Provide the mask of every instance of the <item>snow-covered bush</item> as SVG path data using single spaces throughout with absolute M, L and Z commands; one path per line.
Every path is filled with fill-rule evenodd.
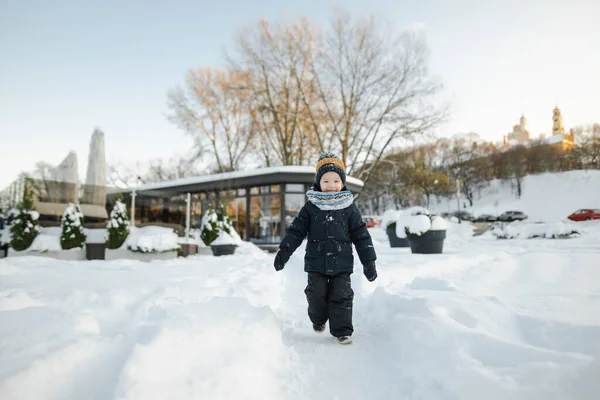
M 19 207 L 17 215 L 13 218 L 10 230 L 11 234 L 10 245 L 15 251 L 23 251 L 30 247 L 33 241 L 40 231 L 39 221 L 39 213 L 34 208 L 32 194 L 26 185 L 23 200 Z
M 178 242 L 179 238 L 172 228 L 161 227 L 157 226 L 145 226 L 147 227 L 136 228 L 132 228 L 130 233 L 125 242 L 128 249 L 135 252 L 150 253 L 159 253 L 173 251 L 177 251 L 182 248 Z
M 402 211 L 389 209 L 390 210 L 386 210 L 382 216 L 380 225 L 382 229 L 387 229 L 391 224 L 394 229 L 395 227 L 396 221 L 398 218 L 402 213 Z
M 208 247 L 214 240 L 218 238 L 222 231 L 235 238 L 239 238 L 232 225 L 229 217 L 226 212 L 225 208 L 220 204 L 216 209 L 208 209 L 202 219 L 200 230 L 201 232 L 201 238 Z
M 108 230 L 108 238 L 106 244 L 108 249 L 116 249 L 120 248 L 127 238 L 130 231 L 130 223 L 127 214 L 126 205 L 118 198 L 111 212 L 107 226 Z
M 86 235 L 83 227 L 84 217 L 79 205 L 77 204 L 70 203 L 63 213 L 61 221 L 61 226 L 62 230 L 60 240 L 61 248 L 65 250 L 76 248 L 78 247 L 83 248 L 86 240 Z
M 405 238 L 409 235 L 413 235 L 420 236 L 429 231 L 442 231 L 447 230 L 448 224 L 441 216 L 433 215 L 426 209 L 422 207 L 414 207 L 404 210 L 396 222 L 396 235 L 400 238 Z
M 491 232 L 492 235 L 499 239 L 514 239 L 518 238 L 525 239 L 541 238 L 552 239 L 559 239 L 570 238 L 580 234 L 580 229 L 571 223 L 556 222 L 554 223 L 513 223 L 509 225 L 494 227 Z
M 36 237 L 31 245 L 28 249 L 28 251 L 46 252 L 51 251 L 60 251 L 62 250 L 59 236 L 51 232 L 48 232 L 48 228 L 42 228 L 40 232 Z

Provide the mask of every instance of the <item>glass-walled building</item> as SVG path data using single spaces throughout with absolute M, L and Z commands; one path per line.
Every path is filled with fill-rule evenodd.
M 132 195 L 135 195 L 135 226 L 159 225 L 172 227 L 182 236 L 186 225 L 187 193 L 191 194 L 190 229 L 199 229 L 204 212 L 209 208 L 213 208 L 218 204 L 224 205 L 236 231 L 243 239 L 264 247 L 268 247 L 279 243 L 286 229 L 306 201 L 306 192 L 315 181 L 315 167 L 287 166 L 262 168 L 254 170 L 208 175 L 150 184 L 140 185 L 134 188 L 113 190 L 107 194 L 107 209 L 110 210 L 120 193 L 129 207 L 132 203 Z M 351 177 L 347 177 L 347 188 L 356 194 L 362 190 L 364 182 Z

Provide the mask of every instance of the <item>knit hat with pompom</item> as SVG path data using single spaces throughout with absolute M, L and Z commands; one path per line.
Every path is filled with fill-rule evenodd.
M 318 162 L 316 166 L 316 179 L 315 183 L 319 185 L 321 177 L 328 172 L 336 172 L 340 177 L 344 186 L 346 182 L 345 166 L 342 160 L 333 153 L 325 152 L 320 155 Z

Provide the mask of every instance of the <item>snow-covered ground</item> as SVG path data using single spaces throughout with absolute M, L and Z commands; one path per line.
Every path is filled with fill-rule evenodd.
M 345 347 L 335 343 L 327 333 L 315 334 L 306 315 L 305 287 L 306 276 L 302 269 L 303 251 L 297 250 L 284 270 L 276 274 L 272 266 L 273 256 L 245 242 L 233 256 L 220 257 L 204 256 L 148 263 L 133 261 L 59 261 L 35 256 L 0 259 L 0 399 L 379 399 L 546 399 L 598 399 L 600 386 L 600 220 L 580 224 L 585 233 L 573 239 L 497 240 L 490 235 L 471 237 L 471 224 L 451 225 L 443 255 L 411 255 L 408 249 L 390 248 L 383 230 L 371 228 L 378 254 L 378 280 L 369 284 L 358 267 L 352 278 L 355 293 L 354 314 L 354 344 Z

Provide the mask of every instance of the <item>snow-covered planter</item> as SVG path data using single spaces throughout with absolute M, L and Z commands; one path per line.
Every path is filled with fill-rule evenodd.
M 218 237 L 212 242 L 210 246 L 214 256 L 230 255 L 233 254 L 238 246 L 239 241 L 236 239 L 239 239 L 239 235 L 237 238 L 231 235 L 224 231 L 222 231 Z
M 35 256 L 51 258 L 59 260 L 86 260 L 86 253 L 84 249 L 80 247 L 76 247 L 68 250 L 62 249 L 61 244 L 61 238 L 62 228 L 58 227 L 46 227 L 44 228 L 40 228 L 40 231 L 33 241 L 30 247 L 23 251 L 17 251 L 13 250 L 9 252 L 9 257 Z
M 81 261 L 86 259 L 86 254 L 84 249 L 78 247 L 67 250 L 49 250 L 43 251 L 29 250 L 22 252 L 15 252 L 11 253 L 11 256 L 24 256 L 22 255 L 45 257 L 59 260 L 72 261 Z
M 387 210 L 382 217 L 381 227 L 385 229 L 391 248 L 400 247 L 409 247 L 408 241 L 405 237 L 401 238 L 397 236 L 396 231 L 396 221 L 402 212 L 395 210 Z
M 179 237 L 178 242 L 181 248 L 180 255 L 183 257 L 188 257 L 188 256 L 197 254 L 198 245 L 197 244 L 193 238 L 185 239 L 187 238 L 180 238 Z
M 70 203 L 63 213 L 61 221 L 62 232 L 60 238 L 60 244 L 62 249 L 67 250 L 78 248 L 83 249 L 86 239 L 86 235 L 83 227 L 84 217 L 78 204 L 74 204 Z
M 396 232 L 399 237 L 402 236 L 407 238 L 411 248 L 411 252 L 417 254 L 441 254 L 443 251 L 443 244 L 446 237 L 447 223 L 441 216 L 432 216 L 430 212 L 426 209 L 421 207 L 415 207 L 405 211 L 397 221 Z

